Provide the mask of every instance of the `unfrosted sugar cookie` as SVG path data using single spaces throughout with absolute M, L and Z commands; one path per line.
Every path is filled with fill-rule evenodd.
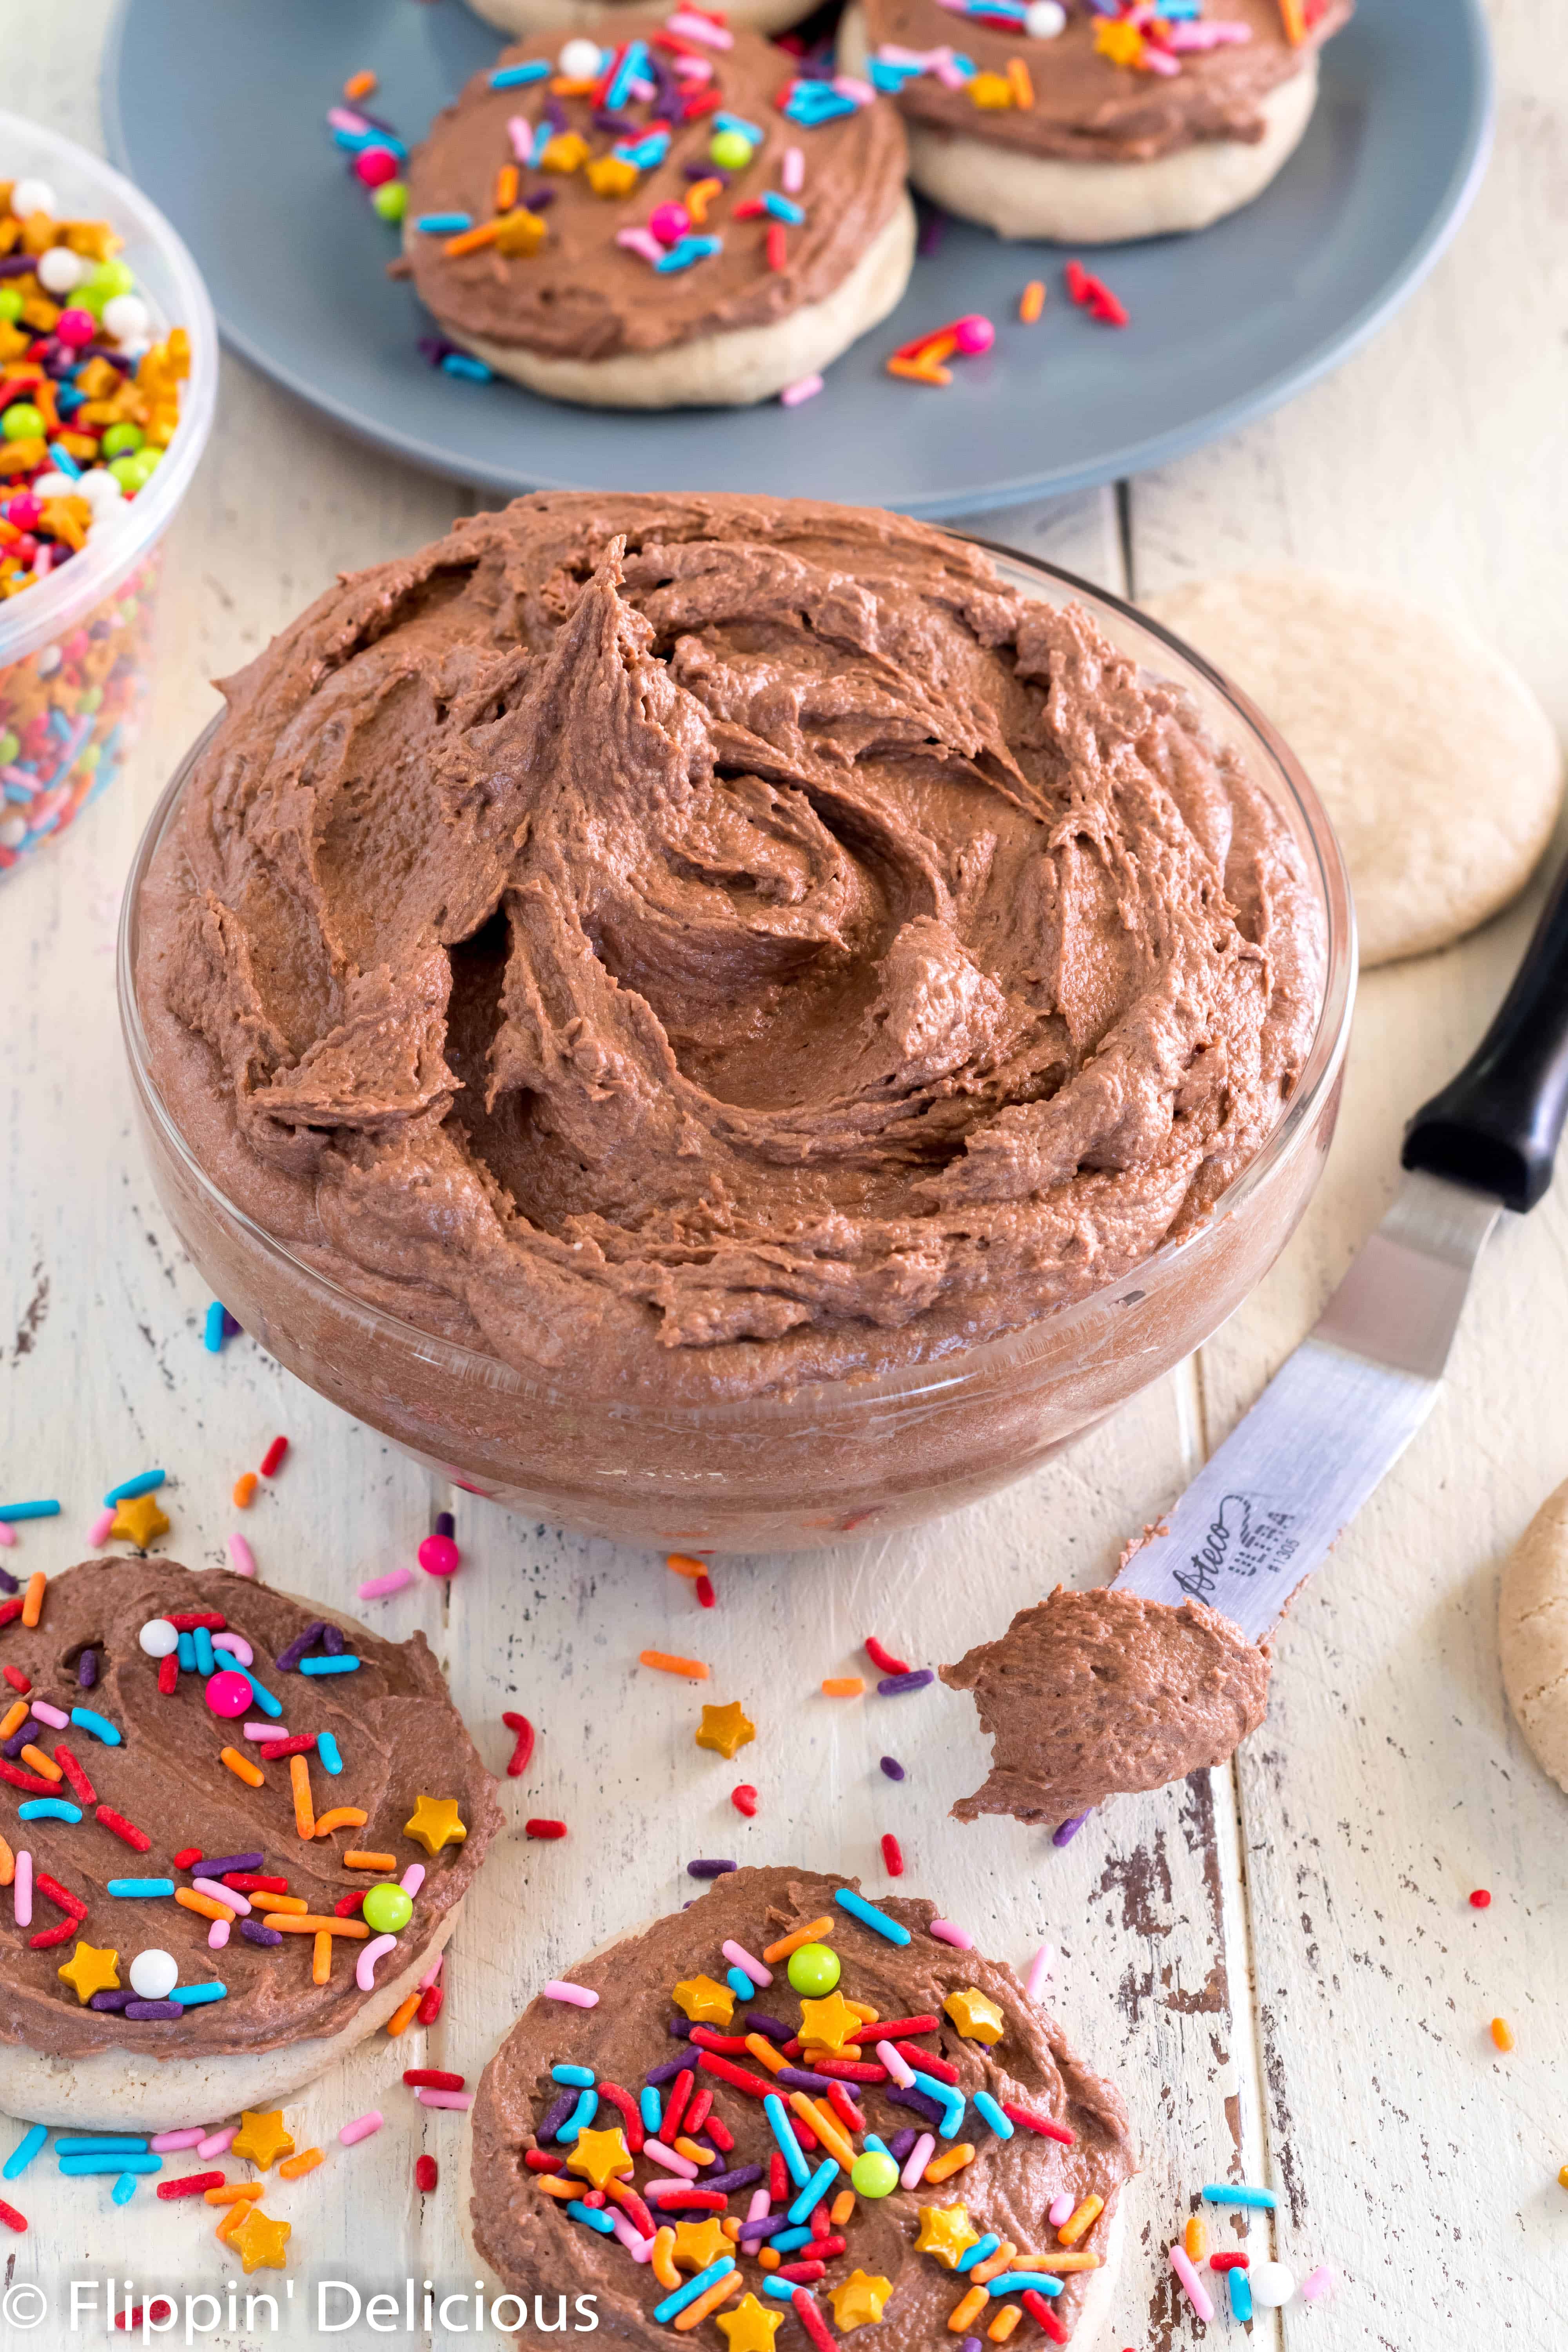
M 984 1957 L 925 1900 L 862 1901 L 854 1881 L 780 1867 L 728 1872 L 701 1899 L 585 1960 L 529 2005 L 485 2072 L 473 2110 L 471 2223 L 476 2250 L 519 2306 L 521 2341 L 546 2345 L 532 2296 L 543 2285 L 548 2323 L 558 2295 L 591 2297 L 605 2343 L 655 2352 L 677 2324 L 701 2352 L 787 2352 L 808 2340 L 820 2352 L 865 2326 L 885 2345 L 932 2347 L 987 2335 L 1010 2305 L 1030 2336 L 1089 2347 L 1103 2322 L 1120 2237 L 1122 2191 L 1137 2163 L 1127 2111 L 1115 2090 L 1081 2063 L 1009 1967 Z
M 14 1600 L 0 1609 L 0 1661 L 17 1676 L 0 1724 L 0 2108 L 41 2124 L 156 2130 L 274 2105 L 392 2018 L 434 1969 L 500 1819 L 494 1786 L 455 1710 L 423 1634 L 393 1643 L 313 1604 L 225 1571 L 195 1572 L 160 1558 L 90 1559 L 47 1580 L 37 1612 Z
M 631 16 L 602 47 L 585 36 L 537 35 L 508 50 L 436 119 L 410 163 L 404 248 L 417 292 L 448 341 L 538 394 L 586 404 L 639 409 L 750 404 L 812 378 L 896 306 L 908 281 L 916 238 L 902 122 L 891 103 L 872 94 L 840 98 L 815 81 L 789 96 L 790 61 L 756 35 L 713 25 L 694 37 L 676 13 Z
M 1003 236 L 1097 245 L 1203 227 L 1251 201 L 1276 176 L 1304 132 L 1317 98 L 1319 46 L 1349 19 L 1353 0 L 1321 0 L 1293 41 L 1279 0 L 1213 0 L 1196 16 L 1157 21 L 1154 10 L 1120 14 L 1074 0 L 855 0 L 840 26 L 840 66 L 897 93 L 910 130 L 911 181 L 948 211 L 989 226 Z
M 1549 1496 L 1504 1564 L 1500 1594 L 1499 1644 L 1504 1686 L 1514 1717 L 1541 1766 L 1564 1789 L 1568 1790 L 1568 1485 L 1567 1481 Z
M 1496 913 L 1522 889 L 1552 834 L 1563 794 L 1563 753 L 1547 714 L 1514 667 L 1470 627 L 1373 581 L 1284 566 L 1201 580 L 1144 600 L 1144 610 L 1191 644 L 1256 702 L 1300 760 L 1329 811 L 1346 858 L 1354 894 L 1363 967 L 1447 946 Z

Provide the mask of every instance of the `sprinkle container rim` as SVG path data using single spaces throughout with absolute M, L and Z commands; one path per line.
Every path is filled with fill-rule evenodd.
M 182 387 L 180 422 L 163 463 L 132 504 L 122 526 L 89 537 L 86 548 L 57 574 L 0 604 L 0 671 L 48 645 L 93 609 L 131 572 L 162 535 L 183 499 L 206 445 L 216 409 L 219 365 L 216 320 L 204 281 L 186 246 L 168 220 L 132 183 L 86 147 L 23 116 L 0 109 L 0 170 L 6 177 L 42 176 L 54 186 L 65 216 L 104 218 L 123 239 L 140 284 L 144 283 L 139 262 L 151 246 L 168 286 L 147 285 L 159 332 L 184 326 L 191 343 L 190 374 Z

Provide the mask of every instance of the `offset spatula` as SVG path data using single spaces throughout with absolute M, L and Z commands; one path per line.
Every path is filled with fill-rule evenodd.
M 1478 1258 L 1501 1209 L 1527 1213 L 1547 1191 L 1568 1104 L 1568 865 L 1563 866 L 1503 1005 L 1470 1062 L 1408 1125 L 1401 1156 L 1405 1176 L 1394 1204 L 1357 1255 L 1320 1320 L 1169 1514 L 1168 1530 L 1142 1545 L 1115 1580 L 1117 1590 L 1176 1605 L 1190 1596 L 1220 1611 L 1255 1641 L 1261 1641 L 1414 1435 L 1434 1403 Z

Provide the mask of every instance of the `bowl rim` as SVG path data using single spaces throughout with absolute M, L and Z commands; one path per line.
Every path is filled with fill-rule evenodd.
M 1350 1036 L 1357 980 L 1357 921 L 1343 854 L 1326 808 L 1296 756 L 1253 701 L 1178 635 L 1123 598 L 1057 564 L 978 533 L 946 531 L 952 537 L 1109 612 L 1167 650 L 1215 694 L 1269 761 L 1296 808 L 1308 846 L 1326 928 L 1323 993 L 1310 1045 L 1286 1109 L 1258 1151 L 1194 1227 L 1071 1304 L 986 1339 L 879 1372 L 856 1373 L 769 1392 L 706 1400 L 605 1397 L 599 1403 L 607 1417 L 643 1421 L 655 1412 L 672 1423 L 712 1423 L 732 1412 L 798 1418 L 805 1398 L 831 1398 L 836 1411 L 932 1396 L 1026 1362 L 1046 1330 L 1055 1339 L 1130 1290 L 1143 1291 L 1153 1275 L 1163 1283 L 1207 1250 L 1271 1175 L 1311 1145 L 1318 1109 L 1339 1078 Z M 520 1398 L 561 1396 L 561 1382 L 542 1370 L 530 1372 L 484 1350 L 425 1330 L 360 1297 L 279 1240 L 221 1191 L 192 1150 L 153 1078 L 134 976 L 142 887 L 196 761 L 225 718 L 219 711 L 190 745 L 159 797 L 139 842 L 121 898 L 116 950 L 116 984 L 122 1036 L 138 1098 L 191 1184 L 260 1253 L 327 1303 L 377 1328 L 383 1339 L 414 1360 L 448 1367 L 470 1385 L 513 1391 Z
M 163 331 L 184 326 L 189 338 L 192 362 L 181 401 L 180 423 L 165 459 L 130 505 L 123 527 L 89 537 L 84 551 L 58 573 L 0 607 L 0 668 L 8 667 L 47 645 L 111 592 L 160 539 L 182 502 L 206 446 L 216 411 L 220 369 L 217 323 L 205 286 L 189 249 L 167 218 L 142 190 L 88 147 L 28 118 L 0 109 L 0 154 L 25 145 L 92 185 L 111 227 L 127 238 L 142 235 L 159 247 L 176 288 L 177 316 L 171 316 Z

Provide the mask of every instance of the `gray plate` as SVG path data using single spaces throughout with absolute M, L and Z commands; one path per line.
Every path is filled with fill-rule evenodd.
M 951 222 L 936 253 L 921 258 L 898 312 L 834 364 L 822 395 L 800 407 L 621 415 L 550 404 L 510 384 L 471 385 L 430 370 L 415 347 L 428 323 L 408 288 L 384 276 L 395 242 L 348 176 L 322 121 L 349 73 L 369 65 L 381 76 L 374 109 L 413 142 L 468 75 L 495 55 L 497 37 L 454 0 L 123 0 L 105 55 L 101 104 L 109 152 L 178 226 L 205 273 L 226 339 L 271 376 L 355 434 L 434 471 L 507 494 L 537 488 L 714 489 L 803 494 L 943 517 L 1063 492 L 1159 464 L 1285 401 L 1373 333 L 1432 266 L 1479 183 L 1491 127 L 1492 74 L 1479 0 L 1362 0 L 1352 24 L 1325 51 L 1321 99 L 1300 150 L 1257 203 L 1202 235 L 1133 244 L 1088 256 L 1131 311 L 1127 330 L 1099 327 L 1066 300 L 1056 247 L 1005 245 L 984 231 Z M 994 351 L 959 364 L 945 392 L 889 380 L 881 362 L 900 341 L 972 310 L 997 320 Z M 1046 320 L 1029 329 L 1016 320 L 1020 288 L 1037 273 L 1051 287 Z

